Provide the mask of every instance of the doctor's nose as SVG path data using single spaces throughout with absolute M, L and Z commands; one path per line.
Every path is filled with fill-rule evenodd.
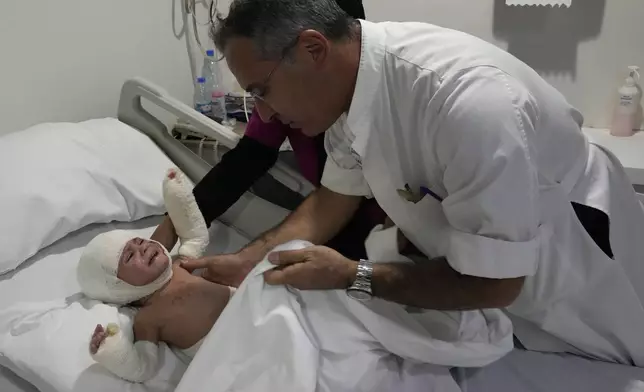
M 255 99 L 255 107 L 262 121 L 265 123 L 271 122 L 275 118 L 276 113 L 270 106 L 260 99 Z

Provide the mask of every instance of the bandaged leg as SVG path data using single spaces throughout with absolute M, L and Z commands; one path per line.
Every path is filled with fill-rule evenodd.
M 204 253 L 209 242 L 208 228 L 202 214 L 192 193 L 192 184 L 186 176 L 182 172 L 177 169 L 170 169 L 163 181 L 163 195 L 166 208 L 171 220 L 180 239 L 179 255 L 190 258 L 199 258 Z
M 159 360 L 159 348 L 157 344 L 147 341 L 139 341 L 134 344 L 132 336 L 128 336 L 115 324 L 109 324 L 106 330 L 108 335 L 98 349 L 96 354 L 92 354 L 92 358 L 111 372 L 117 376 L 128 381 L 135 382 L 145 382 L 152 378 L 158 370 Z

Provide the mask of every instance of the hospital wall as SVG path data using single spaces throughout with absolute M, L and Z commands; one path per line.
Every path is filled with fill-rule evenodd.
M 637 65 L 644 69 L 644 0 L 572 0 L 572 8 L 528 7 L 507 7 L 504 0 L 364 0 L 367 18 L 376 21 L 394 20 L 401 21 L 417 20 L 465 31 L 508 50 L 538 70 L 546 79 L 563 93 L 569 101 L 584 113 L 586 126 L 602 128 L 609 126 L 617 88 L 622 84 L 627 72 L 627 65 Z
M 138 75 L 155 82 L 186 103 L 192 100 L 192 79 L 179 0 L 66 0 L 62 1 L 28 0 L 0 1 L 0 134 L 22 129 L 33 124 L 46 121 L 74 121 L 115 115 L 120 87 L 127 78 Z M 573 0 L 573 8 L 567 9 L 507 8 L 502 0 L 404 0 L 398 3 L 387 0 L 364 0 L 367 16 L 370 20 L 415 20 L 433 23 L 469 32 L 512 52 L 536 68 L 576 106 L 584 112 L 587 126 L 606 127 L 609 123 L 615 88 L 621 83 L 627 65 L 634 64 L 644 67 L 644 0 Z M 220 0 L 220 9 L 225 10 L 230 1 Z M 197 67 L 202 59 L 196 55 Z
M 140 75 L 162 86 L 185 103 L 192 100 L 191 76 L 185 40 L 174 37 L 181 29 L 180 7 L 175 1 L 145 0 L 2 0 L 0 4 L 0 134 L 23 129 L 33 124 L 48 121 L 74 121 L 116 115 L 120 87 L 127 78 Z M 173 30 L 173 9 L 177 10 L 176 25 Z

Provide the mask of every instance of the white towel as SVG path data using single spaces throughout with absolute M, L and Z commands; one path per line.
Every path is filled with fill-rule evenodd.
M 512 6 L 547 6 L 545 5 L 554 6 L 563 6 L 570 7 L 572 0 L 506 0 L 506 4 Z

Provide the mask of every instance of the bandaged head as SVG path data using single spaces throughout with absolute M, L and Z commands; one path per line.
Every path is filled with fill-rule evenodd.
M 82 291 L 87 297 L 109 303 L 124 305 L 138 300 L 148 296 L 160 289 L 172 278 L 171 258 L 164 246 L 160 246 L 167 255 L 168 262 L 167 268 L 151 283 L 141 286 L 134 286 L 118 278 L 119 261 L 125 247 L 130 240 L 137 238 L 137 234 L 127 231 L 116 230 L 98 235 L 85 247 L 77 268 L 77 278 Z

